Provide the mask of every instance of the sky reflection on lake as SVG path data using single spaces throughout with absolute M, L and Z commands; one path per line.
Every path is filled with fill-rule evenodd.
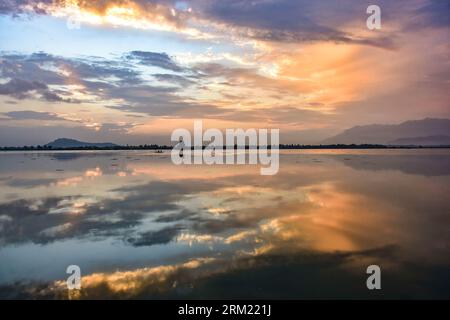
M 80 265 L 82 272 L 82 289 L 76 298 L 434 298 L 450 297 L 450 150 L 444 150 L 316 150 L 312 151 L 283 151 L 280 157 L 280 172 L 274 176 L 260 176 L 258 166 L 209 166 L 205 165 L 173 166 L 169 153 L 157 154 L 150 151 L 32 153 L 1 153 L 0 161 L 0 298 L 69 298 L 65 287 L 66 267 L 71 264 Z M 375 292 L 366 289 L 366 267 L 371 264 L 381 265 L 383 290 Z

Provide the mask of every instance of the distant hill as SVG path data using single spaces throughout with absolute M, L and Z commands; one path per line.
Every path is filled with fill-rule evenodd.
M 421 120 L 408 121 L 395 125 L 382 125 L 378 124 L 353 127 L 333 137 L 327 139 L 321 142 L 323 144 L 380 144 L 403 145 L 445 145 L 450 144 L 450 119 L 435 119 L 428 118 Z
M 57 148 L 57 149 L 72 148 L 94 147 L 104 148 L 111 147 L 115 147 L 118 145 L 111 143 L 92 143 L 80 141 L 72 139 L 63 138 L 59 138 L 45 145 L 46 147 Z
M 443 145 L 450 145 L 450 136 L 439 135 L 439 136 L 416 137 L 410 138 L 402 138 L 394 140 L 389 142 L 390 145 L 423 145 L 421 146 L 432 145 L 436 146 Z

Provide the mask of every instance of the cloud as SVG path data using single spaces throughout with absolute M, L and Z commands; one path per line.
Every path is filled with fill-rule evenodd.
M 57 94 L 53 92 L 47 90 L 42 92 L 42 99 L 43 97 L 46 101 L 53 102 L 59 102 L 74 103 L 78 103 L 79 101 L 80 100 L 69 98 L 64 98 Z
M 135 83 L 140 81 L 139 78 L 140 72 L 134 69 L 120 60 L 105 59 L 96 57 L 66 58 L 42 52 L 33 53 L 29 55 L 23 54 L 12 54 L 5 52 L 0 52 L 0 74 L 4 77 L 16 77 L 33 81 L 41 81 L 48 85 L 63 85 L 69 82 L 79 83 L 83 80 L 88 81 L 92 79 L 101 80 L 108 79 L 113 85 L 116 81 L 119 83 Z
M 140 73 L 131 66 L 120 60 L 112 60 L 90 57 L 76 58 L 72 59 L 48 54 L 44 52 L 39 52 L 28 55 L 22 54 L 12 54 L 2 52 L 0 56 L 0 77 L 12 80 L 0 85 L 0 94 L 9 95 L 18 99 L 32 98 L 30 93 L 35 92 L 39 98 L 46 101 L 53 102 L 78 103 L 82 101 L 99 95 L 103 89 L 112 88 L 116 86 L 133 85 L 141 83 Z
M 45 112 L 40 112 L 30 111 L 26 110 L 28 111 L 14 111 L 3 113 L 1 113 L 9 118 L 9 119 L 14 120 L 64 120 L 61 118 L 57 115 L 53 113 Z
M 138 61 L 140 64 L 148 66 L 154 66 L 169 70 L 176 72 L 180 72 L 184 70 L 178 65 L 165 53 L 161 53 L 141 51 L 133 51 L 128 54 L 124 57 L 131 60 Z
M 0 3 L 0 14 L 9 14 L 16 15 L 25 13 L 31 11 L 38 14 L 45 14 L 46 10 L 42 9 L 41 4 L 50 5 L 55 1 L 51 0 L 2 0 Z M 30 8 L 28 9 L 25 8 Z
M 261 118 L 270 119 L 274 123 L 288 122 L 292 124 L 300 122 L 305 123 L 323 117 L 320 112 L 302 109 L 298 104 L 298 92 L 316 90 L 309 81 L 302 81 L 289 82 L 261 75 L 256 67 L 232 67 L 217 63 L 199 63 L 189 66 L 179 66 L 166 53 L 144 52 L 140 51 L 126 54 L 126 59 L 108 60 L 97 58 L 70 59 L 49 55 L 43 52 L 30 55 L 4 55 L 3 67 L 9 76 L 16 75 L 23 76 L 23 69 L 14 67 L 19 64 L 30 73 L 30 79 L 40 78 L 48 81 L 48 89 L 41 92 L 41 97 L 47 101 L 58 102 L 89 102 L 101 105 L 110 109 L 156 116 L 169 116 L 175 118 L 192 118 L 199 117 L 211 119 L 237 121 L 241 122 L 250 121 L 259 122 Z M 163 68 L 172 72 L 176 70 L 178 74 L 164 73 L 152 74 L 153 79 L 145 79 L 138 70 L 141 63 Z M 254 108 L 243 110 L 238 107 L 242 104 L 256 104 Z M 191 92 L 203 93 L 213 98 L 200 99 Z M 269 98 L 267 105 L 258 106 L 263 96 Z M 82 87 L 73 89 L 66 86 L 70 81 Z M 48 64 L 53 65 L 51 69 L 41 67 Z M 79 91 L 76 98 L 70 96 Z M 213 88 L 218 84 L 221 89 Z M 219 93 L 222 97 L 213 97 Z
M 419 266 L 400 261 L 399 248 L 389 245 L 365 250 L 341 252 L 311 252 L 304 249 L 289 253 L 268 252 L 260 255 L 238 254 L 231 255 L 226 253 L 219 257 L 210 255 L 199 258 L 185 258 L 180 262 L 162 265 L 92 273 L 83 275 L 83 289 L 76 295 L 68 295 L 66 280 L 41 282 L 33 281 L 18 281 L 0 286 L 0 298 L 5 299 L 88 299 L 193 299 L 200 297 L 206 297 L 216 299 L 234 299 L 238 297 L 267 299 L 269 291 L 273 297 L 312 299 L 310 298 L 329 299 L 371 297 L 370 292 L 358 285 L 362 278 L 349 265 L 357 265 L 360 270 L 362 263 L 369 261 L 390 261 L 399 267 L 390 271 L 395 281 L 390 291 L 385 296 L 391 298 L 410 297 L 410 293 L 417 286 L 417 282 L 410 282 L 411 275 L 418 276 L 421 287 L 434 288 L 441 274 L 445 274 L 445 266 L 433 265 L 435 272 L 427 273 Z M 446 291 L 431 290 L 438 297 L 446 297 Z M 405 268 L 411 272 L 405 273 Z
M 126 241 L 130 243 L 135 247 L 144 246 L 150 246 L 160 244 L 164 244 L 168 243 L 177 236 L 182 229 L 180 226 L 172 226 L 156 231 L 149 231 L 139 234 L 139 236 L 135 238 L 130 238 Z
M 156 181 L 143 185 L 116 188 L 111 192 L 120 192 L 124 197 L 120 199 L 106 198 L 97 200 L 92 204 L 81 195 L 54 197 L 37 200 L 19 200 L 0 204 L 0 212 L 8 213 L 12 218 L 4 223 L 5 229 L 0 238 L 0 243 L 19 243 L 29 241 L 42 244 L 68 238 L 93 236 L 100 238 L 107 236 L 125 240 L 125 242 L 134 246 L 148 246 L 170 242 L 183 227 L 181 224 L 157 230 L 142 232 L 136 232 L 135 227 L 141 225 L 144 220 L 152 216 L 156 219 L 158 214 L 170 211 L 183 213 L 183 209 L 176 203 L 186 195 L 196 192 L 210 190 L 213 185 L 218 188 L 219 184 L 209 183 L 193 180 L 191 184 Z M 29 181 L 19 180 L 7 181 L 9 186 L 21 188 L 43 187 L 41 183 L 54 183 L 54 181 L 34 180 Z M 53 229 L 70 222 L 71 227 L 57 233 L 44 232 Z M 74 214 L 74 210 L 83 210 L 83 214 Z M 84 206 L 76 205 L 81 202 Z M 104 218 L 109 216 L 111 220 Z
M 67 1 L 63 0 L 4 0 L 0 5 L 0 14 L 9 14 L 13 15 L 26 14 L 43 14 L 59 16 L 73 14 L 74 12 L 85 13 L 99 17 L 110 15 L 120 16 L 120 14 L 125 14 L 136 19 L 142 19 L 146 21 L 158 22 L 170 26 L 174 28 L 181 27 L 184 23 L 186 12 L 181 12 L 177 15 L 173 14 L 172 8 L 167 1 L 153 0 L 134 0 L 129 1 L 119 0 L 98 1 L 78 0 Z M 125 8 L 129 10 L 122 11 L 116 8 Z
M 406 116 L 397 111 L 408 105 L 409 117 L 424 116 L 442 117 L 447 108 L 444 101 L 445 83 L 435 85 L 435 69 L 441 70 L 444 81 L 447 48 L 441 46 L 444 30 L 423 29 L 421 34 L 412 34 L 401 28 L 416 18 L 440 21 L 439 12 L 445 8 L 432 1 L 413 0 L 408 6 L 405 1 L 379 1 L 383 11 L 383 30 L 371 32 L 365 27 L 367 1 L 243 1 L 202 1 L 198 0 L 179 5 L 172 1 L 151 1 L 153 5 L 176 9 L 174 21 L 180 20 L 179 26 L 171 31 L 180 32 L 184 28 L 198 28 L 217 37 L 211 40 L 200 41 L 159 33 L 170 41 L 181 41 L 175 46 L 170 45 L 161 52 L 134 47 L 109 58 L 87 56 L 65 57 L 39 52 L 30 55 L 17 53 L 1 53 L 0 63 L 1 81 L 5 92 L 11 92 L 9 81 L 16 79 L 42 83 L 46 88 L 14 94 L 18 97 L 52 102 L 52 109 L 61 114 L 67 113 L 65 102 L 79 102 L 85 111 L 80 117 L 101 127 L 102 122 L 131 121 L 123 117 L 141 117 L 143 125 L 135 130 L 128 128 L 110 128 L 129 136 L 112 136 L 122 143 L 142 141 L 138 134 L 169 135 L 169 129 L 158 124 L 167 120 L 174 122 L 200 117 L 219 125 L 275 125 L 291 136 L 290 142 L 304 142 L 305 130 L 327 130 L 327 135 L 349 126 L 370 121 L 385 122 L 399 119 Z M 78 6 L 107 17 L 113 5 L 122 9 L 146 6 L 147 1 L 80 2 Z M 190 8 L 190 15 L 178 16 L 178 12 Z M 405 103 L 399 103 L 399 96 L 411 98 Z M 46 111 L 45 105 L 41 103 L 36 108 Z M 141 13 L 129 18 L 136 22 Z M 392 49 L 388 51 L 373 48 L 373 46 Z M 380 98 L 377 105 L 372 101 L 375 96 Z M 422 72 L 410 73 L 411 68 Z M 14 106 L 4 104 L 10 111 Z M 424 47 L 431 48 L 425 51 L 418 50 Z M 423 99 L 414 99 L 419 93 Z M 311 136 L 319 131 L 309 131 Z
M 157 79 L 157 80 L 162 82 L 166 82 L 178 85 L 181 87 L 186 87 L 195 84 L 195 82 L 191 80 L 186 77 L 177 75 L 169 74 L 153 74 L 152 76 Z
M 147 0 L 131 0 L 93 1 L 79 0 L 68 3 L 61 0 L 54 1 L 23 0 L 19 1 L 3 1 L 0 7 L 0 13 L 13 15 L 31 13 L 54 15 L 58 17 L 67 17 L 76 13 L 80 20 L 87 14 L 90 18 L 95 17 L 96 23 L 108 24 L 146 29 L 163 30 L 179 33 L 185 33 L 187 37 L 197 37 L 226 38 L 233 41 L 241 39 L 255 39 L 259 41 L 291 43 L 312 42 L 321 42 L 348 43 L 392 49 L 396 48 L 395 33 L 384 30 L 383 34 L 376 33 L 368 34 L 364 32 L 367 5 L 373 4 L 369 1 L 335 0 L 314 1 L 298 0 L 265 1 L 261 0 L 232 0 L 228 1 L 216 0 L 193 0 L 181 5 L 179 1 Z M 396 18 L 395 23 L 410 25 L 411 15 L 415 15 L 416 27 L 432 26 L 437 27 L 448 26 L 448 2 L 439 0 L 393 1 L 378 0 L 377 4 L 381 6 L 386 22 Z M 164 63 L 165 57 L 135 51 L 136 55 L 149 62 Z M 361 29 L 355 28 L 350 30 L 346 27 L 352 23 L 361 25 Z M 174 71 L 175 65 L 167 66 Z
M 407 26 L 417 29 L 419 27 L 428 27 L 447 28 L 450 26 L 449 21 L 450 23 L 450 2 L 448 1 L 435 0 L 431 0 L 427 2 L 414 11 L 416 15 L 414 18 L 412 23 Z
M 4 84 L 0 84 L 0 95 L 10 95 L 17 98 L 25 98 L 27 93 L 31 91 L 41 90 L 43 89 L 47 89 L 47 85 L 43 83 L 36 81 L 31 81 L 15 78 L 10 80 Z
M 276 119 L 286 118 L 287 112 L 282 111 L 290 110 L 288 119 L 294 122 L 297 116 L 304 117 L 306 113 L 300 114 L 293 106 L 280 106 L 270 112 L 267 107 L 256 110 L 240 110 L 235 104 L 249 100 L 259 100 L 261 95 L 279 95 L 275 100 L 279 106 L 284 98 L 291 96 L 297 98 L 298 89 L 289 87 L 285 83 L 259 74 L 256 68 L 231 67 L 216 63 L 205 63 L 189 66 L 180 66 L 165 53 L 134 51 L 125 55 L 125 59 L 110 60 L 94 57 L 72 58 L 64 58 L 40 52 L 29 55 L 3 54 L 0 66 L 3 77 L 25 77 L 25 72 L 30 81 L 42 80 L 37 87 L 42 88 L 36 97 L 51 102 L 88 102 L 101 105 L 110 109 L 156 116 L 170 116 L 176 118 L 193 118 L 197 117 L 238 121 L 259 121 L 262 117 Z M 138 70 L 141 64 L 156 66 L 179 74 L 165 73 L 152 74 L 153 78 L 145 79 Z M 188 88 L 194 92 L 214 93 L 218 91 L 210 86 L 218 81 L 224 89 L 220 94 L 225 97 L 199 99 L 191 93 L 187 93 Z M 19 87 L 23 90 L 33 88 L 28 82 Z M 118 129 L 125 133 L 127 128 L 122 126 L 111 130 Z M 107 129 L 107 125 L 101 124 L 96 127 Z M 265 91 L 255 94 L 248 93 L 261 90 Z M 318 114 L 310 110 L 311 115 Z M 11 89 L 3 92 L 11 93 Z M 310 85 L 305 83 L 305 88 Z M 296 82 L 297 88 L 300 82 Z
M 87 1 L 83 0 L 71 1 L 69 5 L 62 1 L 38 1 L 28 0 L 17 3 L 6 3 L 1 7 L 0 12 L 11 14 L 16 14 L 30 12 L 53 15 L 59 17 L 68 17 L 75 14 L 82 20 L 85 15 L 91 18 L 95 17 L 96 23 L 135 28 L 168 31 L 184 34 L 188 37 L 227 39 L 234 41 L 240 39 L 254 39 L 266 42 L 281 42 L 296 43 L 308 41 L 327 41 L 343 43 L 350 43 L 380 47 L 391 49 L 395 47 L 391 35 L 370 37 L 354 34 L 344 30 L 345 24 L 351 21 L 361 21 L 362 26 L 365 10 L 370 3 L 350 1 L 342 1 L 338 3 L 332 0 L 322 1 L 291 0 L 271 1 L 262 1 L 232 0 L 228 1 L 214 0 L 210 1 L 194 0 L 182 5 L 176 1 L 148 0 L 137 0 Z M 391 10 L 397 6 L 384 2 L 383 6 Z M 87 23 L 91 20 L 86 18 Z
M 357 20 L 365 15 L 365 8 L 363 3 L 347 2 L 337 4 L 337 1 L 315 1 L 297 0 L 263 1 L 232 0 L 230 1 L 207 1 L 201 10 L 202 14 L 207 19 L 225 24 L 227 29 L 244 38 L 249 38 L 269 42 L 287 42 L 292 43 L 318 41 L 329 41 L 337 43 L 351 43 L 388 48 L 394 47 L 391 37 L 379 37 L 371 38 L 359 36 L 339 29 L 348 21 Z M 360 9 L 359 14 L 355 7 Z M 334 12 L 330 16 L 328 12 Z
M 118 105 L 114 106 L 107 106 L 107 108 L 118 110 L 125 112 L 130 112 L 146 114 L 152 116 L 159 116 L 186 117 L 210 117 L 215 115 L 219 115 L 225 113 L 219 108 L 211 104 L 203 104 L 187 98 L 184 99 L 176 95 L 170 89 L 169 91 L 154 87 L 148 86 L 141 86 L 139 87 L 128 87 L 116 89 L 110 92 L 111 96 L 116 98 L 125 99 L 129 104 Z
M 15 188 L 19 188 L 30 189 L 45 185 L 49 185 L 57 181 L 57 179 L 46 178 L 30 179 L 22 179 L 18 178 L 16 179 L 12 179 L 7 182 L 7 185 L 12 187 Z M 8 221 L 12 221 L 12 218 L 11 220 Z
M 39 94 L 41 98 L 47 101 L 52 102 L 60 102 L 75 103 L 79 100 L 69 98 L 65 99 L 56 93 L 49 91 L 47 85 L 41 82 L 37 81 L 31 81 L 15 78 L 10 80 L 4 84 L 0 84 L 0 95 L 8 95 L 17 99 L 21 99 L 32 98 L 32 95 L 29 93 L 35 92 Z

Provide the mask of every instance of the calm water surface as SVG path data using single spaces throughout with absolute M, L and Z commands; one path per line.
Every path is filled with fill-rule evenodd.
M 280 172 L 274 176 L 260 176 L 258 166 L 174 166 L 169 153 L 157 154 L 151 151 L 0 153 L 0 298 L 446 298 L 450 298 L 450 150 L 385 150 L 305 151 L 283 151 L 280 157 Z M 65 284 L 67 265 L 79 265 L 82 272 L 82 290 L 69 296 Z M 369 291 L 366 287 L 366 268 L 373 263 L 382 268 L 382 291 Z

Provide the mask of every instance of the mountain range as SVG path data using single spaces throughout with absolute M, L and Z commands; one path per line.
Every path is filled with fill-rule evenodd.
M 389 125 L 377 124 L 356 126 L 346 130 L 341 133 L 320 142 L 322 145 L 345 144 L 376 144 L 400 146 L 446 146 L 450 145 L 450 119 L 439 119 L 427 118 L 420 120 L 414 120 L 408 121 L 398 124 Z M 109 142 L 103 143 L 96 143 L 79 141 L 74 139 L 63 138 L 59 138 L 45 145 L 46 147 L 50 147 L 55 149 L 91 147 L 106 148 L 117 147 L 118 145 Z
M 322 141 L 321 144 L 373 144 L 396 145 L 450 145 L 450 119 L 439 119 L 425 118 L 427 119 L 407 121 L 399 124 L 389 125 L 376 124 L 360 126 L 356 126 L 346 130 L 339 134 Z
M 59 138 L 45 145 L 45 147 L 50 147 L 55 149 L 74 148 L 95 147 L 102 148 L 115 147 L 118 145 L 111 143 L 93 143 L 80 141 L 72 139 L 64 138 Z

